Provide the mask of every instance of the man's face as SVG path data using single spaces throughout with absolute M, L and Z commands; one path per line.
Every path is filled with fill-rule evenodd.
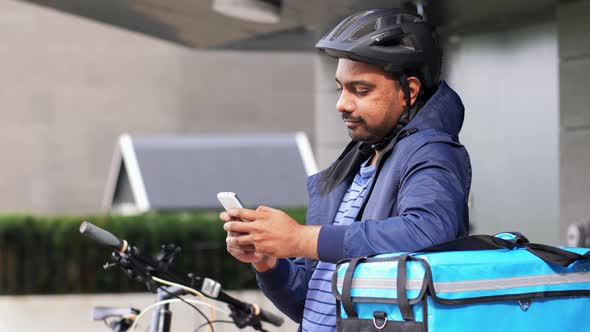
M 377 66 L 347 59 L 339 59 L 336 74 L 337 88 L 342 91 L 336 106 L 342 117 L 348 129 L 350 137 L 354 140 L 363 141 L 369 143 L 377 143 L 390 133 L 397 123 L 403 110 L 403 94 L 397 82 L 381 68 Z

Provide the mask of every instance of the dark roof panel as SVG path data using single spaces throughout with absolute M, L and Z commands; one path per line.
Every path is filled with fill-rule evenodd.
M 308 174 L 315 172 L 315 162 L 312 157 L 312 167 L 307 166 L 301 153 L 307 149 L 299 147 L 302 133 L 289 134 L 255 135 L 215 135 L 131 137 L 133 158 L 123 155 L 123 160 L 132 162 L 122 163 L 124 167 L 131 167 L 135 158 L 143 189 L 138 192 L 145 192 L 150 209 L 164 210 L 173 209 L 186 209 L 221 208 L 216 196 L 219 191 L 235 191 L 247 207 L 254 208 L 261 204 L 278 207 L 307 206 L 306 179 Z M 121 148 L 124 155 L 126 148 Z M 115 185 L 115 190 L 122 184 Z M 136 171 L 128 170 L 130 174 Z

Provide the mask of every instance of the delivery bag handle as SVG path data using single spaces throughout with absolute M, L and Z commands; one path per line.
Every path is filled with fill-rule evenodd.
M 432 252 L 455 251 L 488 250 L 524 248 L 529 252 L 547 262 L 563 266 L 565 267 L 576 261 L 590 258 L 590 250 L 583 255 L 548 245 L 532 243 L 530 243 L 526 237 L 520 233 L 516 232 L 509 232 L 505 233 L 500 233 L 494 236 L 486 235 L 475 235 L 463 237 L 415 251 L 416 252 Z

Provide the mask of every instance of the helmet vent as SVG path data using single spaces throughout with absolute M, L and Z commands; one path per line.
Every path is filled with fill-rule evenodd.
M 342 22 L 340 24 L 335 30 L 331 36 L 329 41 L 332 41 L 336 39 L 349 27 L 355 22 L 360 19 L 367 15 L 368 15 L 373 12 L 371 11 L 367 11 L 360 13 L 357 15 L 350 17 Z
M 410 34 L 401 38 L 393 38 L 385 39 L 379 43 L 375 43 L 374 45 L 388 51 L 393 52 L 399 52 L 416 51 L 416 44 L 414 39 Z
M 377 20 L 374 20 L 370 22 L 369 23 L 362 26 L 353 33 L 349 38 L 349 40 L 357 40 L 377 30 Z
M 376 46 L 388 48 L 395 47 L 401 47 L 405 46 L 399 39 L 397 40 L 390 39 L 374 45 Z
M 401 44 L 402 46 L 414 51 L 416 50 L 416 44 L 414 39 L 412 35 L 407 35 L 402 39 Z

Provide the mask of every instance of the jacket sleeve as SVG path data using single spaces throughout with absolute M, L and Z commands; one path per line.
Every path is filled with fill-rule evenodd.
M 322 261 L 335 262 L 344 258 L 364 256 L 381 253 L 411 251 L 453 239 L 465 232 L 464 221 L 466 213 L 466 203 L 470 182 L 470 166 L 466 151 L 462 146 L 443 143 L 430 143 L 419 148 L 409 159 L 401 174 L 400 186 L 397 198 L 397 215 L 383 220 L 369 220 L 345 226 L 325 225 L 321 228 L 318 241 L 318 255 Z
M 270 299 L 276 307 L 294 321 L 300 323 L 302 319 L 305 299 L 307 292 L 307 282 L 305 264 L 305 258 L 298 258 L 294 260 L 286 259 L 278 259 L 276 266 L 268 272 L 256 273 L 258 285 L 268 299 Z

